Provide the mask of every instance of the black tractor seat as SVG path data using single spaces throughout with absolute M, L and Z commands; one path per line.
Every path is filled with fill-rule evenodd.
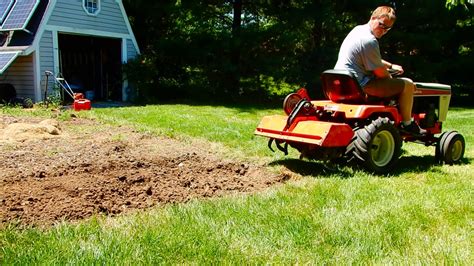
M 373 96 L 367 95 L 363 90 L 355 77 L 353 73 L 352 73 L 347 70 L 343 70 L 331 69 L 324 71 L 321 75 L 322 87 L 323 91 L 327 98 L 336 103 L 357 104 L 384 104 L 390 102 L 394 98 L 381 98 Z

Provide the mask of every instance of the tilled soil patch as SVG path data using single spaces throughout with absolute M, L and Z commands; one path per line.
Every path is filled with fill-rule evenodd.
M 115 215 L 133 210 L 149 208 L 158 204 L 187 201 L 194 198 L 214 197 L 237 192 L 253 192 L 286 180 L 287 176 L 268 173 L 263 166 L 247 163 L 222 160 L 204 149 L 170 139 L 139 133 L 127 127 L 114 127 L 102 125 L 89 120 L 76 118 L 63 122 L 52 120 L 42 121 L 38 119 L 17 118 L 0 115 L 0 224 L 17 223 L 24 225 L 45 225 L 64 220 L 80 220 L 96 214 Z

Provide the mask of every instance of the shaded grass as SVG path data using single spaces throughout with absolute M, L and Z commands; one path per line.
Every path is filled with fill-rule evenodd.
M 19 228 L 11 224 L 0 231 L 0 261 L 4 264 L 138 264 L 166 263 L 171 264 L 268 264 L 337 264 L 341 263 L 374 264 L 468 264 L 472 261 L 474 206 L 474 169 L 472 165 L 474 136 L 474 109 L 451 109 L 443 130 L 457 129 L 465 136 L 467 148 L 463 165 L 439 165 L 434 162 L 434 148 L 412 143 L 404 143 L 404 154 L 395 172 L 384 178 L 344 167 L 335 170 L 327 169 L 323 163 L 297 160 L 295 152 L 285 158 L 270 153 L 266 147 L 266 140 L 253 137 L 253 131 L 262 115 L 282 112 L 277 109 L 240 108 L 208 106 L 163 105 L 156 106 L 99 109 L 78 114 L 118 125 L 126 124 L 146 131 L 187 141 L 198 138 L 223 148 L 230 157 L 235 151 L 245 158 L 262 158 L 273 166 L 286 168 L 302 176 L 298 179 L 257 194 L 233 195 L 218 199 L 196 200 L 186 204 L 169 205 L 142 212 L 111 218 L 98 216 L 78 224 L 61 223 L 51 228 Z

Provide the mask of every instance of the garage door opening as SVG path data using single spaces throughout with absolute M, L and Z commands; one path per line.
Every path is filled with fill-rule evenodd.
M 104 38 L 74 35 L 59 34 L 58 42 L 59 48 L 60 71 L 64 77 L 70 84 L 73 91 L 83 93 L 88 97 L 96 101 L 107 100 L 122 101 L 122 81 L 121 58 L 121 39 Z

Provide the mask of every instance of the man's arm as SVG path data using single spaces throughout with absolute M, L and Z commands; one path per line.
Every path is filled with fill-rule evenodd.
M 391 69 L 393 65 L 393 64 L 387 61 L 382 59 L 382 61 L 381 59 L 382 63 L 386 68 L 387 69 Z
M 383 60 L 381 61 L 385 64 L 384 65 L 380 67 L 373 70 L 373 72 L 377 79 L 378 78 L 380 79 L 385 78 L 391 78 L 391 76 L 389 72 L 388 73 L 388 69 Z
M 402 66 L 394 64 L 391 63 L 382 59 L 381 61 L 382 61 L 383 66 L 378 68 L 373 71 L 375 76 L 378 78 L 390 78 L 392 77 L 389 71 L 387 70 L 392 69 L 399 75 L 403 74 L 404 70 L 403 70 Z

